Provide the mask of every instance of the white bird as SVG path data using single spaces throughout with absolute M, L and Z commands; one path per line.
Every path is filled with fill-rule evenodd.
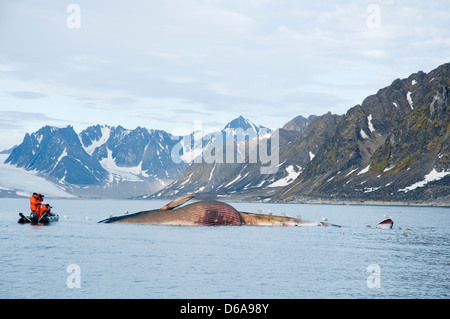
M 127 209 L 126 211 L 125 209 L 124 214 L 127 215 L 128 213 Z
M 70 218 L 68 216 L 64 215 L 64 219 L 68 220 Z
M 384 218 L 391 218 L 391 216 L 386 214 L 384 214 Z
M 257 212 L 261 213 L 265 212 L 263 210 L 259 209 L 257 209 Z
M 86 217 L 86 221 L 89 221 L 93 219 L 87 216 Z
M 109 218 L 113 217 L 113 213 L 110 213 L 109 216 Z
M 324 221 L 328 221 L 328 219 L 324 217 L 322 217 L 321 220 Z

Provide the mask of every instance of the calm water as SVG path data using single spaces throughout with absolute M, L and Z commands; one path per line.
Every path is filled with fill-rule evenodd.
M 295 216 L 299 213 L 304 219 L 319 220 L 323 217 L 344 227 L 183 227 L 140 225 L 102 224 L 96 223 L 110 214 L 120 215 L 125 211 L 134 212 L 163 206 L 164 201 L 64 200 L 49 200 L 60 217 L 60 222 L 47 226 L 17 225 L 18 212 L 28 212 L 28 200 L 0 199 L 0 260 L 2 271 L 0 279 L 0 298 L 285 298 L 449 298 L 450 291 L 450 208 L 428 208 L 365 206 L 233 203 L 237 209 L 254 212 L 258 209 Z M 383 214 L 391 215 L 395 223 L 393 230 L 382 230 L 366 227 L 384 220 Z M 72 263 L 79 267 L 80 288 L 68 288 L 67 282 L 77 285 L 76 279 L 70 280 L 78 273 L 66 272 Z M 366 270 L 371 264 L 379 267 L 375 281 L 366 281 L 372 274 Z M 379 288 L 369 288 L 370 283 L 379 283 Z

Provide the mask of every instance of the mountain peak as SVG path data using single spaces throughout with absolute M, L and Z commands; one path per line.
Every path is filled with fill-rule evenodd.
M 246 131 L 251 128 L 255 133 L 257 133 L 263 128 L 268 130 L 266 131 L 271 131 L 266 128 L 260 125 L 256 125 L 256 124 L 240 115 L 239 117 L 231 121 L 224 127 L 224 131 L 239 129 Z

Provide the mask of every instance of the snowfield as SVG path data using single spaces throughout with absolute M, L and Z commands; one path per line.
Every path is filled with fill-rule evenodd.
M 66 192 L 65 190 L 37 175 L 35 171 L 28 171 L 22 168 L 18 168 L 14 166 L 4 163 L 9 155 L 7 154 L 0 154 L 0 190 L 15 192 L 18 196 L 23 196 L 30 197 L 34 191 L 51 197 L 66 198 L 75 198 L 77 197 Z

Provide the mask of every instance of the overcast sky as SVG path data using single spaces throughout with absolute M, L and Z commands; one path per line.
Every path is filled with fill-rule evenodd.
M 96 124 L 120 125 L 130 129 L 140 126 L 172 132 L 177 129 L 194 130 L 194 120 L 201 120 L 204 128 L 220 128 L 240 114 L 258 124 L 273 128 L 280 127 L 297 115 L 323 114 L 329 111 L 340 115 L 397 78 L 403 78 L 420 70 L 427 72 L 450 60 L 450 0 L 315 1 L 251 0 L 141 0 L 114 1 L 108 0 L 50 1 L 0 0 L 0 150 L 19 144 L 27 132 L 33 132 L 45 125 L 64 126 L 73 125 L 77 132 Z

